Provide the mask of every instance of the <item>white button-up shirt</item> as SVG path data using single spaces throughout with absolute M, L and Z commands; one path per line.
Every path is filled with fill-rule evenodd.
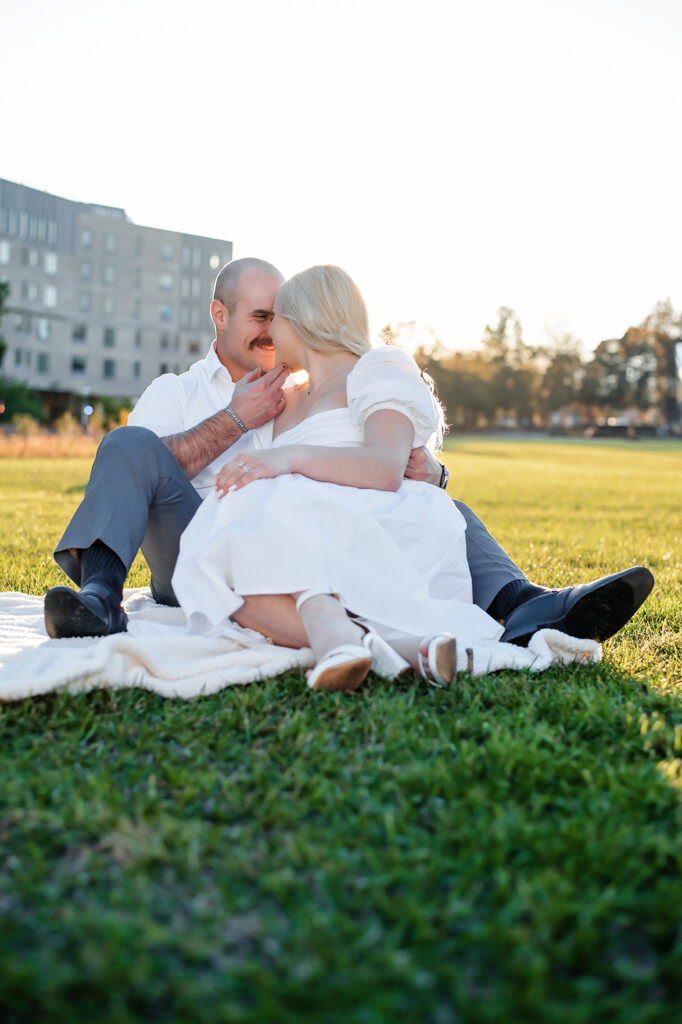
M 161 438 L 186 431 L 222 409 L 231 402 L 235 384 L 227 369 L 220 361 L 212 344 L 207 356 L 193 364 L 186 372 L 178 375 L 169 373 L 156 378 L 146 389 L 128 417 L 128 425 L 147 427 Z M 249 445 L 247 433 L 194 477 L 191 482 L 203 499 L 213 489 L 217 472 L 221 466 L 232 453 Z

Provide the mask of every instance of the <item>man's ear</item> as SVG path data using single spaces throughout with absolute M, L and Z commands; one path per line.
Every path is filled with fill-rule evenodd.
M 229 318 L 229 312 L 226 306 L 219 300 L 213 300 L 210 306 L 210 314 L 216 329 L 216 333 L 222 333 L 226 329 Z

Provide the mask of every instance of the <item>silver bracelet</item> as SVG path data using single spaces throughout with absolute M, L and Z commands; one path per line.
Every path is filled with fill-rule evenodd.
M 449 470 L 445 465 L 441 464 L 441 476 L 438 487 L 442 489 L 447 489 L 449 478 Z
M 246 434 L 249 429 L 229 405 L 224 407 L 224 411 L 228 414 L 239 428 L 242 433 Z

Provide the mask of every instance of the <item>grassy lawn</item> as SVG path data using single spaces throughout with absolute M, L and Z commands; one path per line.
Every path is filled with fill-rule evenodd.
M 310 695 L 295 675 L 185 703 L 134 691 L 51 696 L 0 708 L 0 1007 L 4 1021 L 122 1022 L 139 1020 L 229 1022 L 453 1022 L 670 1022 L 682 1019 L 682 610 L 682 446 L 673 444 L 525 443 L 465 438 L 448 444 L 452 492 L 470 503 L 535 581 L 568 585 L 640 562 L 652 568 L 658 585 L 641 612 L 606 648 L 602 665 L 541 674 L 505 673 L 438 691 L 412 680 L 397 686 L 375 680 L 353 696 Z M 0 588 L 40 593 L 61 579 L 50 553 L 87 480 L 88 460 L 0 460 Z M 133 567 L 132 585 L 147 582 L 141 560 Z

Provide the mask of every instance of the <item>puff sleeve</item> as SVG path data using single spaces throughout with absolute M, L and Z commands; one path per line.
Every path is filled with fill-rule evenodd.
M 437 446 L 442 438 L 443 418 L 440 405 L 424 379 L 414 359 L 402 350 L 393 346 L 386 346 L 365 352 L 347 378 L 347 397 L 349 410 L 356 426 L 362 430 L 368 416 L 379 410 L 390 409 L 401 413 L 410 419 L 414 428 L 414 446 Z

